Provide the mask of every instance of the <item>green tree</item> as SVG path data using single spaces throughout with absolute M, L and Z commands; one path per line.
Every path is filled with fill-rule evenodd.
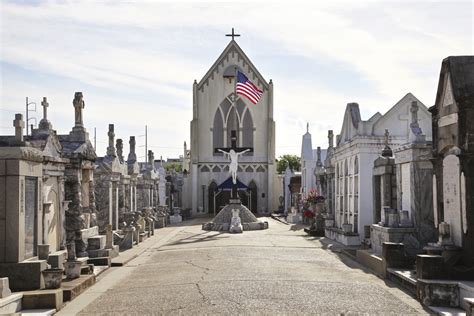
M 165 168 L 168 173 L 170 170 L 174 170 L 179 173 L 180 172 L 182 171 L 182 164 L 180 163 L 175 162 L 171 163 L 167 164 L 166 163 Z
M 285 170 L 288 163 L 291 170 L 296 171 L 300 171 L 301 166 L 301 162 L 299 157 L 295 155 L 291 155 L 288 154 L 281 156 L 277 160 L 277 172 L 280 174 L 284 173 Z

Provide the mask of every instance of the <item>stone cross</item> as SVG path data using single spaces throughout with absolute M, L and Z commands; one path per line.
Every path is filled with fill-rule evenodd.
M 134 163 L 136 160 L 137 159 L 135 151 L 136 142 L 135 140 L 135 136 L 130 136 L 129 145 L 130 152 L 129 153 L 128 158 L 128 162 L 130 163 Z
M 23 141 L 23 128 L 25 127 L 25 123 L 22 118 L 23 118 L 23 115 L 19 113 L 15 114 L 15 120 L 13 121 L 13 125 L 15 128 L 15 140 L 21 142 Z
M 48 120 L 47 117 L 47 109 L 49 106 L 49 104 L 46 97 L 43 97 L 43 102 L 42 100 L 41 104 L 43 108 L 43 117 L 40 122 L 39 124 L 39 128 L 43 130 L 47 130 L 51 129 L 51 125 Z
M 328 130 L 328 138 L 329 148 L 332 148 L 334 146 L 334 142 L 333 141 L 334 137 L 333 130 Z
M 47 98 L 45 97 L 43 97 L 43 102 L 42 100 L 41 105 L 43 108 L 43 119 L 46 120 L 47 120 L 47 108 L 49 107 L 49 103 L 47 102 Z
M 114 124 L 109 124 L 109 132 L 108 130 L 109 143 L 107 149 L 107 155 L 110 156 L 115 156 L 114 137 L 115 137 L 114 128 Z
M 75 126 L 79 127 L 83 127 L 83 119 L 82 110 L 85 106 L 85 104 L 83 100 L 83 96 L 82 92 L 76 92 L 75 95 L 73 102 L 73 105 L 75 109 Z
M 123 143 L 122 139 L 118 139 L 117 138 L 116 143 L 117 156 L 122 163 L 123 161 Z

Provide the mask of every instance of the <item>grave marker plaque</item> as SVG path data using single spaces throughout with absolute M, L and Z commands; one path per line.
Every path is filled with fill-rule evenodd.
M 37 228 L 36 224 L 37 220 L 37 178 L 26 177 L 25 180 L 25 232 L 25 251 L 24 260 L 32 257 L 35 255 L 36 251 L 37 240 L 36 235 Z

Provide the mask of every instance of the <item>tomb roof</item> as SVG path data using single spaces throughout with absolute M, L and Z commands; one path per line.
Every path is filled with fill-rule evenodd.
M 449 73 L 451 80 L 452 89 L 455 100 L 459 104 L 464 104 L 465 101 L 474 99 L 474 56 L 449 56 L 443 60 L 441 70 L 436 101 L 437 105 L 440 101 L 444 86 L 444 76 Z

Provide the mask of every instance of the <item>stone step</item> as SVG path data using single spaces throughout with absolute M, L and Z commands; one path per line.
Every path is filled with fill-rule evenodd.
M 63 294 L 62 289 L 49 289 L 47 290 L 43 290 L 29 291 L 23 292 L 22 307 L 24 309 L 53 309 L 60 310 L 63 304 Z
M 445 316 L 466 316 L 466 312 L 463 310 L 459 308 L 449 307 L 441 307 L 429 306 L 429 307 L 436 315 Z
M 80 265 L 85 266 L 89 263 L 87 262 L 89 258 L 89 257 L 78 257 L 76 260 L 81 262 L 82 264 Z
M 91 250 L 104 249 L 106 244 L 106 236 L 104 235 L 94 235 L 96 236 L 89 237 L 88 240 L 88 245 L 87 250 Z
M 40 316 L 46 316 L 53 315 L 56 313 L 56 309 L 28 309 L 24 310 L 21 310 L 21 315 Z
M 47 262 L 54 268 L 58 268 L 62 269 L 64 268 L 63 264 L 64 262 L 67 258 L 67 250 L 60 250 L 49 254 Z
M 359 249 L 357 250 L 356 251 L 356 261 L 368 268 L 377 274 L 378 276 L 385 277 L 385 273 L 384 268 L 383 261 L 381 257 L 371 251 L 372 250 Z
M 387 268 L 387 277 L 392 281 L 398 284 L 413 294 L 416 295 L 417 291 L 417 284 L 416 271 L 414 270 L 405 270 L 401 269 Z
M 88 262 L 89 264 L 93 264 L 95 266 L 106 266 L 110 267 L 111 265 L 111 258 L 109 257 L 98 257 L 96 258 L 89 258 Z
M 83 292 L 88 288 L 97 282 L 94 274 L 89 275 L 82 275 L 78 278 L 70 280 L 63 280 L 61 288 L 63 293 L 62 297 L 65 302 L 73 299 Z
M 88 250 L 89 258 L 106 257 L 114 258 L 115 257 L 119 255 L 119 246 L 117 245 L 113 245 L 113 248 L 109 249 L 102 249 Z
M 22 300 L 23 294 L 19 293 L 14 293 L 6 297 L 0 299 L 0 315 L 8 314 L 12 314 L 18 312 L 22 309 Z

